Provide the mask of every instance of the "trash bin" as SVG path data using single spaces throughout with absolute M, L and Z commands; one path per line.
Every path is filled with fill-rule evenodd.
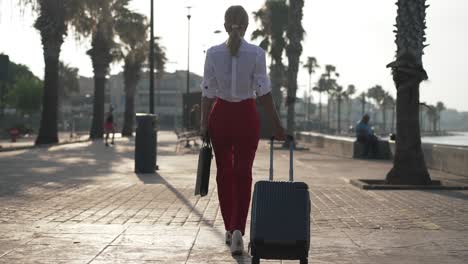
M 137 125 L 135 143 L 135 173 L 154 173 L 157 168 L 156 163 L 156 148 L 157 140 L 156 136 L 157 132 L 157 116 L 153 114 L 149 114 L 137 113 L 136 115 Z

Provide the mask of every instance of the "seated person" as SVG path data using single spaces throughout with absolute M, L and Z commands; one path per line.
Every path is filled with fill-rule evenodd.
M 369 115 L 365 114 L 362 118 L 360 122 L 356 125 L 356 133 L 357 141 L 360 143 L 365 145 L 364 150 L 364 156 L 368 158 L 375 158 L 377 157 L 378 149 L 377 150 L 378 142 L 378 138 L 375 136 L 373 131 L 369 125 L 369 121 L 370 119 Z

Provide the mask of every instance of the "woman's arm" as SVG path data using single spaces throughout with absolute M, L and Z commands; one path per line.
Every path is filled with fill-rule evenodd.
M 275 107 L 275 105 L 272 97 L 271 92 L 259 97 L 259 100 L 267 114 L 270 119 L 274 131 L 275 137 L 278 140 L 285 140 L 286 138 L 284 128 L 282 127 L 280 119 Z
M 201 124 L 200 130 L 200 134 L 203 139 L 207 138 L 208 124 L 209 115 L 210 113 L 215 99 L 213 98 L 209 98 L 204 96 L 202 97 L 201 108 L 201 120 L 200 124 Z

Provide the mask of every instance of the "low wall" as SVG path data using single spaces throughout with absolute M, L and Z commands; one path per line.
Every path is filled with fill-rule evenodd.
M 468 176 L 468 147 L 458 147 L 445 145 L 429 144 L 422 144 L 422 147 L 427 167 L 431 169 L 459 175 Z M 359 158 L 356 151 L 359 147 L 353 138 L 332 136 L 318 133 L 308 132 L 298 132 L 296 135 L 296 139 L 312 146 L 313 147 L 323 149 L 323 152 L 334 156 L 349 158 Z M 395 142 L 381 141 L 379 143 L 379 154 L 381 159 L 391 159 L 395 152 Z
M 356 142 L 354 138 L 334 136 L 317 133 L 309 132 L 300 132 L 296 134 L 296 138 L 301 141 L 311 145 L 313 147 L 319 148 L 323 149 L 323 152 L 331 155 L 348 158 L 361 158 L 363 150 L 363 145 Z M 382 159 L 390 159 L 391 155 L 389 145 L 387 141 L 379 141 L 378 149 L 379 151 L 377 158 Z
M 318 133 L 308 132 L 300 132 L 296 134 L 296 139 L 304 142 L 311 145 L 313 147 L 322 148 L 325 153 L 337 156 L 349 158 L 353 158 L 354 151 L 353 148 L 354 143 L 354 139 L 350 138 L 340 137 L 331 136 Z
M 445 172 L 459 175 L 468 176 L 468 147 L 460 147 L 444 145 L 431 144 L 423 143 L 422 148 L 426 164 L 428 168 Z M 395 153 L 395 146 L 394 142 L 391 142 L 390 147 L 392 153 Z

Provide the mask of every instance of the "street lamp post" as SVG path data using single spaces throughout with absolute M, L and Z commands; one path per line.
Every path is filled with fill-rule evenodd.
M 188 129 L 189 125 L 189 120 L 188 116 L 189 114 L 188 103 L 188 99 L 190 84 L 190 22 L 191 16 L 190 12 L 191 6 L 187 6 L 187 12 L 188 26 L 187 45 L 187 67 L 186 86 L 186 101 L 184 105 L 185 113 L 186 128 Z
M 188 6 L 186 7 L 188 12 L 187 16 L 188 22 L 188 35 L 187 42 L 188 40 L 187 49 L 187 83 L 186 92 L 188 95 L 189 91 L 190 75 L 189 77 L 190 69 L 190 22 L 191 16 L 190 12 L 191 6 Z
M 191 6 L 187 6 L 187 17 L 188 21 L 187 50 L 187 66 L 186 87 L 186 95 L 184 105 L 184 116 L 185 126 L 188 131 L 190 125 L 189 122 L 189 108 L 188 106 L 190 82 L 190 22 L 191 16 L 190 12 Z M 190 143 L 187 139 L 185 147 L 190 147 Z
M 149 77 L 150 83 L 150 88 L 149 111 L 152 115 L 153 114 L 155 113 L 154 108 L 154 9 L 154 0 L 151 0 L 150 15 L 150 51 L 149 55 L 150 65 L 150 79 Z

